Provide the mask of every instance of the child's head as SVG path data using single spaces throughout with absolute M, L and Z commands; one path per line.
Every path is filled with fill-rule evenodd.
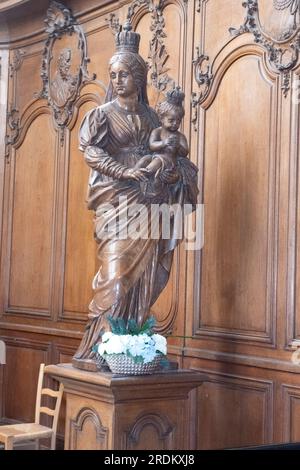
M 162 126 L 168 130 L 173 132 L 177 131 L 180 125 L 181 121 L 185 114 L 184 109 L 182 103 L 185 96 L 183 92 L 181 92 L 180 87 L 177 87 L 167 93 L 167 99 L 159 104 L 157 111 Z

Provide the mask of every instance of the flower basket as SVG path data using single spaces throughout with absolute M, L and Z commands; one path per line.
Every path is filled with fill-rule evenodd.
M 158 354 L 151 362 L 145 363 L 139 362 L 135 362 L 131 357 L 124 354 L 108 354 L 110 355 L 105 355 L 105 359 L 112 373 L 118 374 L 129 375 L 141 375 L 152 374 L 156 372 L 160 369 L 160 364 L 162 356 Z
M 101 337 L 101 343 L 97 344 L 95 350 L 98 359 L 104 359 L 111 371 L 116 374 L 131 375 L 138 375 L 151 374 L 157 372 L 161 367 L 162 360 L 166 358 L 167 350 L 167 342 L 164 337 L 154 332 L 153 327 L 156 320 L 152 317 L 148 318 L 142 326 L 138 326 L 135 320 L 129 319 L 127 326 L 122 318 L 114 319 L 108 317 L 112 332 L 105 332 Z

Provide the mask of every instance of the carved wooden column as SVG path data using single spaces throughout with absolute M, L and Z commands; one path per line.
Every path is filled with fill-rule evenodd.
M 190 420 L 195 418 L 189 414 L 189 391 L 201 385 L 205 377 L 197 372 L 185 370 L 163 372 L 158 374 L 143 376 L 122 376 L 109 373 L 98 373 L 83 371 L 73 368 L 70 364 L 48 365 L 44 371 L 51 375 L 64 384 L 65 388 L 66 400 L 65 450 L 74 450 L 92 449 L 101 450 L 128 450 L 143 449 L 156 450 L 189 449 L 191 424 Z

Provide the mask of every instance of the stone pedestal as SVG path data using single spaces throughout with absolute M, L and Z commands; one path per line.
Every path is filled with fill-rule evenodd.
M 66 405 L 65 450 L 97 449 L 102 450 L 136 450 L 140 449 L 153 450 L 180 450 L 189 449 L 191 422 L 195 417 L 190 415 L 189 396 L 190 391 L 203 383 L 205 377 L 199 373 L 187 370 L 168 371 L 146 376 L 128 376 L 114 375 L 110 373 L 98 373 L 83 371 L 73 368 L 71 364 L 48 365 L 44 371 L 64 384 L 65 389 Z

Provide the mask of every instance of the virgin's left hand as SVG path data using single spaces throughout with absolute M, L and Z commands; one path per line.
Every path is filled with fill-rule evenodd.
M 177 182 L 179 178 L 179 174 L 177 170 L 175 169 L 166 169 L 161 173 L 160 177 L 163 182 L 169 184 L 173 184 Z

